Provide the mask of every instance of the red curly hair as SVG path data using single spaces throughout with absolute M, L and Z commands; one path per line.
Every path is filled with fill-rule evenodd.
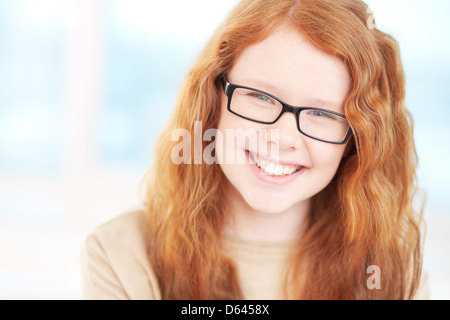
M 422 250 L 421 212 L 415 212 L 412 203 L 416 193 L 415 176 L 417 161 L 410 115 L 405 107 L 405 80 L 397 42 L 387 34 L 367 26 L 370 12 L 366 4 L 359 0 L 243 0 L 238 4 L 208 42 L 186 76 L 180 90 L 174 114 L 156 145 L 156 158 L 146 182 L 146 201 L 150 235 L 149 240 L 149 258 L 158 278 L 163 299 L 243 299 L 233 261 L 223 253 L 220 234 L 224 223 L 221 185 L 225 178 L 218 164 L 208 165 L 173 164 L 171 160 L 171 151 L 177 142 L 171 141 L 171 133 L 178 128 L 184 128 L 194 132 L 194 121 L 202 121 L 203 132 L 218 125 L 221 103 L 220 77 L 231 69 L 235 60 L 244 49 L 266 38 L 275 27 L 283 23 L 288 23 L 304 35 L 318 48 L 341 59 L 347 67 L 352 77 L 352 88 L 344 106 L 345 114 L 352 128 L 353 136 L 349 151 L 344 158 L 332 182 L 314 198 L 308 228 L 291 260 L 285 283 L 285 299 L 406 299 L 414 297 L 421 274 Z M 369 265 L 381 266 L 384 286 L 382 290 L 368 290 L 366 284 L 368 276 L 366 270 Z

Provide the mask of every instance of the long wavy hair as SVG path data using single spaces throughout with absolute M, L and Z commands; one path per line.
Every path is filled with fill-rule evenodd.
M 413 203 L 416 193 L 415 175 L 417 163 L 411 118 L 405 106 L 405 79 L 398 45 L 394 38 L 367 24 L 371 17 L 367 5 L 359 0 L 243 0 L 231 12 L 206 45 L 187 73 L 180 90 L 174 114 L 157 142 L 155 160 L 145 181 L 146 211 L 149 225 L 148 254 L 158 280 L 163 299 L 243 299 L 234 262 L 224 254 L 221 239 L 225 206 L 222 186 L 225 178 L 218 164 L 176 164 L 171 161 L 172 149 L 180 142 L 171 140 L 174 129 L 183 128 L 194 133 L 194 121 L 201 121 L 203 132 L 218 125 L 221 103 L 220 77 L 231 69 L 235 60 L 244 49 L 266 38 L 276 26 L 286 23 L 294 27 L 320 49 L 341 59 L 346 65 L 352 77 L 352 87 L 344 106 L 345 114 L 351 126 L 353 136 L 349 149 L 331 183 L 312 199 L 313 203 L 306 233 L 299 242 L 290 262 L 285 279 L 285 299 L 411 299 L 416 292 L 421 274 L 422 258 L 422 210 L 415 210 Z M 382 289 L 369 290 L 366 283 L 369 276 L 366 270 L 369 265 L 378 265 L 381 271 Z

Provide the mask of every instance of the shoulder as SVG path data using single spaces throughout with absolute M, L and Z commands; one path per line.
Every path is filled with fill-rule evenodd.
M 414 296 L 414 300 L 429 300 L 430 298 L 430 288 L 429 275 L 427 271 L 423 269 L 421 276 L 419 284 L 417 291 Z
M 138 210 L 125 213 L 110 220 L 96 228 L 90 235 L 90 237 L 96 237 L 107 245 L 120 246 L 124 246 L 132 244 L 134 245 L 138 244 L 139 246 L 143 242 L 146 228 L 146 220 L 144 211 Z
M 105 223 L 97 228 L 87 237 L 82 250 L 81 263 L 83 290 L 85 298 L 92 299 L 159 299 L 159 293 L 157 281 L 147 257 L 147 246 L 146 235 L 147 225 L 144 211 L 136 210 L 121 215 Z

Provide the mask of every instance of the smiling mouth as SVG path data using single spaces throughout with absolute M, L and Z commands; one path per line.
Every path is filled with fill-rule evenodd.
M 250 152 L 249 151 L 249 156 L 260 169 L 266 174 L 274 176 L 288 176 L 293 174 L 299 171 L 305 167 L 298 165 L 284 165 L 277 163 L 271 161 L 265 158 L 263 158 Z

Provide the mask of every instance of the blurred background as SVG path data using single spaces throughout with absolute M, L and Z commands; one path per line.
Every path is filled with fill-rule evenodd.
M 81 299 L 79 260 L 80 249 L 87 234 L 100 224 L 111 218 L 140 205 L 139 184 L 152 159 L 153 143 L 172 111 L 180 81 L 190 64 L 209 37 L 237 1 L 183 0 L 162 1 L 134 0 L 0 0 L 0 299 Z M 417 181 L 427 194 L 425 214 L 428 226 L 424 265 L 430 276 L 432 299 L 450 299 L 450 197 L 450 169 L 447 164 L 450 157 L 450 43 L 447 37 L 450 32 L 450 2 L 446 0 L 372 0 L 366 2 L 370 5 L 379 28 L 394 35 L 400 43 L 407 79 L 407 104 L 414 117 L 416 142 L 420 161 Z

